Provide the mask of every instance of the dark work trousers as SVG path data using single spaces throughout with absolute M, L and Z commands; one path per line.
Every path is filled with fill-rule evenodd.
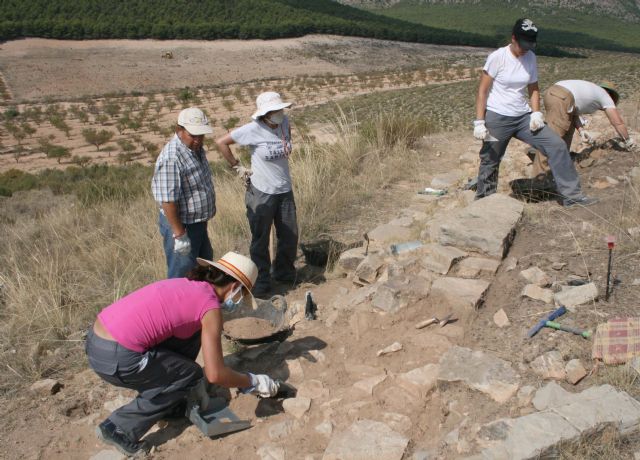
M 108 418 L 133 441 L 137 441 L 159 420 L 170 413 L 175 406 L 185 400 L 189 391 L 203 376 L 202 368 L 195 361 L 200 348 L 201 338 L 200 331 L 188 339 L 171 338 L 144 353 L 132 351 L 111 340 L 106 340 L 95 335 L 92 328 L 89 329 L 85 348 L 90 366 L 104 380 L 116 386 L 138 391 L 137 397 L 129 403 L 115 410 Z
M 209 260 L 213 260 L 213 250 L 208 236 L 207 227 L 207 221 L 190 224 L 183 224 L 191 242 L 191 252 L 188 254 L 179 254 L 174 251 L 174 243 L 173 232 L 164 214 L 160 213 L 158 222 L 161 234 L 163 238 L 163 246 L 166 257 L 168 271 L 167 278 L 178 278 L 183 277 L 193 268 L 197 265 L 196 258 L 199 257 Z
M 249 255 L 258 268 L 258 278 L 255 285 L 256 292 L 269 290 L 271 285 L 271 260 L 269 250 L 269 242 L 271 226 L 275 225 L 277 245 L 273 269 L 273 276 L 276 280 L 295 281 L 295 271 L 294 264 L 297 252 L 298 234 L 296 207 L 292 191 L 281 194 L 269 194 L 261 192 L 252 185 L 245 194 L 245 200 L 247 211 L 247 216 L 252 236 Z
M 488 110 L 485 117 L 486 126 L 492 139 L 484 141 L 480 153 L 480 162 L 476 198 L 482 198 L 497 192 L 499 166 L 511 138 L 514 137 L 534 147 L 546 156 L 561 199 L 565 200 L 581 198 L 582 194 L 578 174 L 570 157 L 568 148 L 562 138 L 547 126 L 533 133 L 529 128 L 530 118 L 529 114 L 516 117 L 503 116 Z

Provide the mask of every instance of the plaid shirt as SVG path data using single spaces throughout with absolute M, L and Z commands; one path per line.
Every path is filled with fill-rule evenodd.
M 176 134 L 165 146 L 158 157 L 151 185 L 153 196 L 160 207 L 163 202 L 175 202 L 178 206 L 180 220 L 184 224 L 190 224 L 208 220 L 216 214 L 215 199 L 215 193 L 211 170 L 204 149 L 196 153 L 187 148 Z

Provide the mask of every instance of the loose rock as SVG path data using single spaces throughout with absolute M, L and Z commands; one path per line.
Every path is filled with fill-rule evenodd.
M 546 273 L 539 268 L 534 266 L 520 272 L 520 276 L 530 283 L 542 287 L 549 286 L 552 280 Z
M 410 418 L 405 415 L 399 413 L 391 412 L 387 412 L 383 414 L 383 421 L 390 427 L 394 430 L 401 433 L 405 433 L 411 430 L 413 424 Z
M 365 258 L 365 251 L 364 247 L 350 249 L 341 253 L 337 263 L 339 267 L 345 271 L 350 272 L 354 271 L 358 266 Z
M 353 384 L 354 388 L 359 389 L 370 395 L 373 395 L 373 390 L 377 385 L 381 383 L 387 378 L 387 374 L 385 373 L 363 379 Z
M 96 454 L 91 456 L 89 460 L 125 460 L 126 456 L 119 452 L 115 450 L 102 450 Z
M 370 254 L 364 258 L 360 264 L 356 267 L 355 276 L 359 279 L 370 284 L 374 283 L 380 274 L 384 263 L 382 257 L 376 254 Z
M 524 297 L 528 297 L 532 299 L 537 300 L 544 302 L 548 304 L 553 302 L 554 294 L 552 290 L 542 288 L 537 285 L 533 284 L 527 284 L 523 290 L 521 295 Z
M 581 286 L 571 287 L 555 294 L 554 299 L 557 304 L 566 306 L 569 310 L 573 311 L 573 308 L 596 300 L 598 296 L 598 290 L 596 285 L 592 282 Z
M 308 379 L 298 385 L 297 390 L 297 397 L 300 398 L 300 397 L 309 398 L 313 400 L 318 399 L 327 398 L 329 395 L 329 389 L 325 387 L 321 381 L 313 379 Z
M 493 316 L 493 320 L 496 325 L 501 328 L 503 328 L 509 326 L 510 324 L 509 318 L 503 309 L 498 310 Z
M 421 260 L 421 265 L 430 270 L 443 275 L 448 273 L 452 265 L 458 260 L 466 257 L 467 253 L 451 246 L 443 246 L 439 244 L 429 244 L 424 247 L 428 254 Z
M 456 275 L 463 278 L 476 278 L 486 276 L 494 276 L 500 264 L 500 262 L 496 260 L 476 257 L 469 257 L 460 261 L 457 265 L 457 270 Z
M 493 399 L 500 403 L 507 401 L 516 393 L 519 387 L 519 377 L 508 362 L 481 351 L 475 351 L 465 348 L 454 346 L 443 355 L 440 360 L 440 369 L 438 380 L 451 382 L 460 381 L 472 388 L 487 394 Z
M 532 401 L 535 408 L 540 411 L 560 406 L 568 403 L 573 394 L 567 391 L 555 382 L 550 382 L 536 392 Z
M 404 286 L 398 282 L 393 280 L 389 280 L 378 287 L 372 299 L 372 306 L 379 309 L 390 313 L 394 313 L 407 306 L 407 302 L 400 298 L 400 294 L 406 286 Z
M 401 343 L 397 342 L 394 342 L 394 343 L 381 350 L 378 351 L 377 354 L 378 357 L 388 354 L 396 352 L 402 350 L 403 347 Z
M 327 420 L 315 426 L 315 431 L 325 436 L 330 437 L 333 431 L 333 426 L 331 422 L 332 421 Z
M 560 352 L 555 350 L 552 350 L 536 358 L 531 364 L 532 371 L 544 379 L 553 379 L 562 380 L 566 377 L 565 365 Z
M 531 404 L 535 394 L 537 390 L 533 386 L 527 385 L 519 389 L 517 395 L 518 407 L 526 407 Z
M 373 242 L 384 244 L 387 243 L 395 243 L 407 241 L 412 238 L 412 233 L 410 229 L 399 226 L 387 224 L 383 224 L 368 232 L 369 239 Z
M 30 387 L 30 391 L 40 396 L 44 397 L 53 395 L 57 393 L 62 389 L 63 385 L 56 380 L 52 379 L 44 379 L 34 382 Z
M 286 421 L 278 423 L 271 424 L 268 431 L 270 439 L 275 441 L 276 440 L 285 439 L 292 433 L 294 424 L 293 420 L 286 420 Z
M 481 280 L 448 277 L 436 279 L 432 285 L 429 298 L 433 304 L 438 305 L 444 310 L 450 310 L 455 309 L 467 311 L 473 311 L 483 303 L 486 292 L 490 285 L 489 281 Z
M 285 460 L 285 453 L 284 448 L 272 444 L 268 444 L 260 447 L 256 452 L 261 460 Z
M 383 423 L 365 419 L 355 422 L 343 432 L 335 433 L 331 438 L 328 446 L 324 453 L 323 460 L 368 460 L 372 459 L 381 460 L 401 460 L 410 439 L 393 430 L 387 425 Z
M 575 385 L 580 381 L 587 375 L 587 371 L 584 366 L 580 359 L 574 359 L 569 361 L 565 367 L 566 375 L 566 381 L 572 384 Z
M 306 397 L 301 397 L 299 396 L 295 398 L 284 399 L 282 406 L 286 413 L 293 415 L 297 419 L 301 418 L 309 409 L 311 404 L 311 399 Z
M 411 394 L 417 398 L 423 397 L 436 386 L 439 373 L 439 366 L 436 364 L 427 364 L 426 366 L 414 369 L 408 372 L 398 375 L 398 384 Z

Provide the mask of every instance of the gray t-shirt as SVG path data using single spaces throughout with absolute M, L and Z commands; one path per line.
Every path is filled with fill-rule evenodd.
M 591 114 L 598 110 L 603 110 L 609 108 L 614 108 L 615 104 L 609 94 L 600 86 L 588 81 L 580 80 L 564 80 L 556 83 L 556 85 L 562 86 L 573 94 L 577 111 L 581 114 Z
M 291 191 L 291 179 L 289 169 L 288 158 L 292 148 L 290 134 L 289 120 L 286 116 L 282 124 L 272 129 L 261 121 L 253 121 L 231 132 L 231 137 L 237 144 L 249 146 L 251 154 L 251 168 L 253 172 L 251 179 L 252 185 L 263 193 L 272 194 L 279 194 Z

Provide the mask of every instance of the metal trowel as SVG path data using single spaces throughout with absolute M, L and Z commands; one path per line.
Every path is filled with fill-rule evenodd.
M 226 405 L 226 401 L 222 398 L 215 398 L 224 401 L 222 405 L 202 411 L 199 405 L 195 405 L 191 407 L 188 416 L 189 420 L 205 435 L 210 437 L 214 436 L 218 436 L 235 432 L 250 428 L 252 426 L 250 421 L 239 419 L 235 413 Z
M 187 398 L 187 407 L 186 416 L 201 432 L 207 436 L 218 436 L 246 429 L 252 426 L 250 421 L 246 420 L 242 420 L 229 408 L 226 399 L 218 397 L 213 398 L 208 395 L 206 379 L 201 379 L 198 383 L 191 391 Z

